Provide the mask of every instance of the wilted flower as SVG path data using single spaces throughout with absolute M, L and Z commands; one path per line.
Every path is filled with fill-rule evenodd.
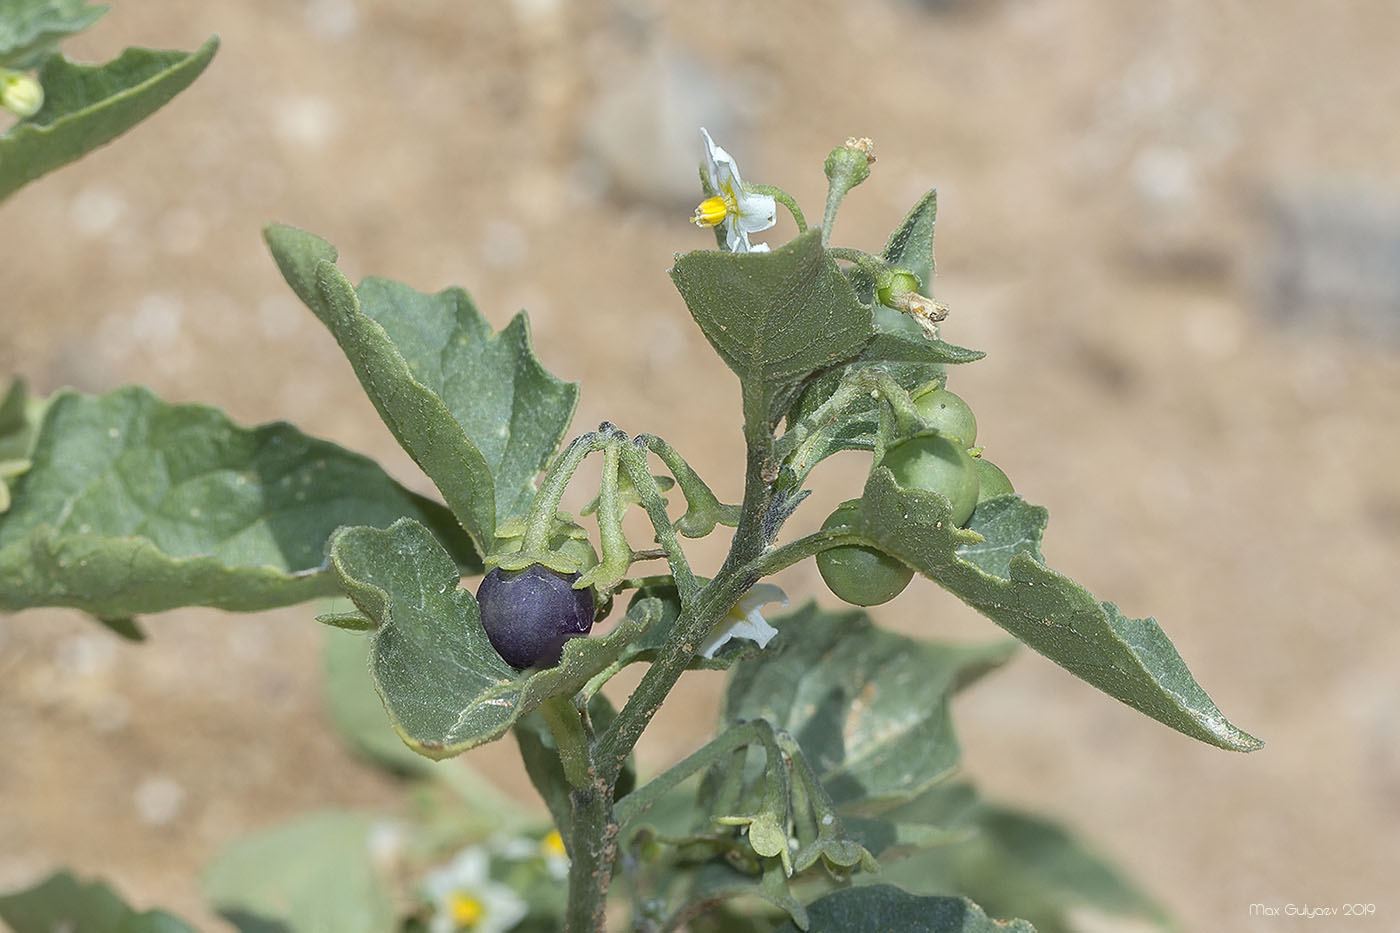
M 706 145 L 706 163 L 708 178 L 715 195 L 707 198 L 697 207 L 692 222 L 702 226 L 725 225 L 727 248 L 732 252 L 763 252 L 769 250 L 767 244 L 751 244 L 747 235 L 770 228 L 776 224 L 776 202 L 774 197 L 745 190 L 735 161 L 725 150 L 715 144 L 706 130 L 702 127 L 701 132 Z
M 755 642 L 760 648 L 764 648 L 778 632 L 769 624 L 760 612 L 760 608 L 771 603 L 778 603 L 785 606 L 788 602 L 785 594 L 776 584 L 760 583 L 752 587 L 735 605 L 701 645 L 700 654 L 706 658 L 713 658 L 717 650 L 731 639 L 742 638 Z

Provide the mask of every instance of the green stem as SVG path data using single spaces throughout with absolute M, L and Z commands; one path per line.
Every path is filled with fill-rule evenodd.
M 890 269 L 890 264 L 882 259 L 857 249 L 841 247 L 828 247 L 827 252 L 832 258 L 851 262 L 864 271 L 872 278 L 877 286 Z
M 619 801 L 614 810 L 617 821 L 624 828 L 648 810 L 667 793 L 689 777 L 733 751 L 761 739 L 751 722 L 733 726 L 686 758 Z
M 587 788 L 595 778 L 589 754 L 588 737 L 584 729 L 579 711 L 567 697 L 555 696 L 544 701 L 539 708 L 554 735 L 565 777 L 573 788 Z
M 560 456 L 552 462 L 536 495 L 527 518 L 521 550 L 526 554 L 543 553 L 548 546 L 560 502 L 569 481 L 585 457 L 608 443 L 610 431 L 587 432 L 574 439 Z M 610 424 L 603 427 L 614 430 Z
M 620 450 L 628 442 L 618 438 L 611 438 L 603 448 L 604 460 L 595 516 L 599 534 L 601 556 L 598 564 L 586 571 L 576 584 L 576 587 L 595 586 L 604 590 L 611 590 L 628 571 L 635 556 L 622 529 L 623 509 L 620 498 L 619 477 Z
M 618 846 L 619 826 L 612 816 L 613 805 L 611 783 L 599 780 L 587 786 L 573 789 L 570 794 L 572 818 L 569 828 L 567 846 L 570 862 L 565 927 L 566 933 L 598 933 L 606 930 L 606 902 Z
M 643 443 L 659 457 L 675 478 L 687 502 L 687 512 L 676 524 L 677 529 L 686 537 L 702 537 L 709 534 L 717 523 L 729 526 L 737 525 L 740 509 L 738 505 L 728 505 L 721 503 L 708 486 L 671 445 L 657 435 L 641 434 L 635 439 L 635 443 Z
M 858 535 L 851 526 L 839 526 L 820 530 L 769 551 L 747 568 L 748 573 L 760 578 L 768 576 L 828 549 L 851 544 L 867 544 L 867 540 Z
M 627 472 L 654 527 L 657 542 L 666 554 L 683 606 L 692 600 L 700 585 L 692 572 L 666 510 L 665 502 L 655 479 L 649 471 L 645 451 L 645 440 L 640 447 L 636 442 L 623 447 L 620 452 L 623 467 Z
M 798 232 L 803 233 L 808 229 L 803 213 L 792 196 L 782 189 L 771 185 L 745 185 L 746 189 L 755 193 L 767 195 L 772 197 L 787 208 L 792 216 L 798 228 Z
M 764 554 L 777 530 L 769 519 L 776 468 L 772 458 L 773 438 L 772 423 L 756 416 L 757 404 L 750 402 L 745 405 L 746 473 L 744 503 L 728 556 L 716 576 L 686 603 L 672 630 L 671 637 L 607 731 L 598 739 L 596 761 L 603 777 L 612 783 L 644 730 L 695 655 L 701 642 L 735 603 L 758 579 L 747 566 Z

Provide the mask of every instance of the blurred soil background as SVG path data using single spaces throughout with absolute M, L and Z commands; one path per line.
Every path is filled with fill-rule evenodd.
M 333 0 L 121 3 L 68 53 L 105 61 L 127 44 L 190 49 L 216 31 L 224 44 L 207 74 L 165 110 L 108 148 L 27 188 L 0 208 L 0 373 L 22 373 L 39 392 L 143 382 L 169 400 L 208 400 L 246 424 L 279 419 L 382 459 L 408 484 L 429 488 L 380 424 L 331 339 L 285 287 L 258 236 L 264 222 L 286 221 L 330 238 L 352 278 L 380 273 L 428 290 L 464 284 L 497 328 L 525 307 L 546 366 L 585 385 L 575 429 L 604 420 L 666 435 L 727 499 L 738 497 L 742 463 L 737 384 L 699 335 L 665 274 L 674 252 L 714 245 L 690 225 L 702 123 L 738 158 L 746 180 L 784 185 L 819 218 L 825 153 L 851 134 L 875 139 L 875 174 L 846 201 L 834 242 L 876 250 L 925 188 L 939 188 L 937 296 L 952 308 L 944 337 L 989 353 L 949 379 L 979 414 L 982 442 L 1027 498 L 1051 508 L 1046 559 L 1131 615 L 1155 615 L 1224 713 L 1268 745 L 1244 756 L 1194 743 L 1110 700 L 1028 651 L 956 704 L 968 773 L 992 796 L 1053 814 L 1120 861 L 1193 930 L 1321 929 L 1316 920 L 1250 918 L 1249 905 L 1377 903 L 1377 916 L 1332 921 L 1373 931 L 1400 927 L 1400 627 L 1400 68 L 1400 3 L 1023 0 L 726 3 Z M 319 629 L 306 607 L 245 617 L 196 610 L 148 618 L 149 644 L 125 644 L 72 611 L 32 611 L 0 619 L 0 890 L 29 883 L 62 863 L 110 879 L 140 906 L 161 905 L 218 930 L 196 887 L 199 868 L 236 835 L 320 806 L 397 806 L 398 787 L 342 749 L 321 706 Z M 683 756 L 710 727 L 718 676 L 692 675 L 643 740 L 642 767 L 651 772 Z M 928 638 L 993 639 L 1001 633 L 926 582 L 875 613 L 883 624 Z M 818 471 L 816 501 L 792 522 L 799 533 L 859 488 L 868 461 L 852 455 Z M 466 756 L 523 801 L 533 799 L 510 741 Z M 792 598 L 836 604 L 809 565 L 780 579 Z M 719 560 L 718 540 L 695 547 L 702 571 Z M 793 234 L 785 216 L 768 242 Z

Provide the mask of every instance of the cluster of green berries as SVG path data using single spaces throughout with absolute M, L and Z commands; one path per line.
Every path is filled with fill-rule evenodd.
M 936 492 L 951 502 L 951 521 L 960 527 L 967 525 L 979 503 L 1015 492 L 1010 481 L 1000 467 L 973 452 L 977 434 L 976 418 L 964 399 L 942 387 L 928 386 L 911 397 L 927 428 L 890 446 L 879 465 L 889 468 L 900 487 Z M 854 605 L 871 606 L 887 602 L 902 592 L 912 578 L 913 569 L 892 556 L 868 546 L 844 545 L 818 553 L 816 561 L 820 574 L 833 594 Z M 843 502 L 824 522 L 823 529 L 849 525 L 860 506 L 860 499 Z

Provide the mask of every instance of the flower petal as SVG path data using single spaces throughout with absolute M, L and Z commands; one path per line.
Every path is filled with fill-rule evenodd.
M 700 655 L 711 660 L 718 649 L 732 639 L 741 638 L 752 641 L 761 649 L 765 647 L 777 633 L 776 629 L 767 622 L 760 611 L 760 607 L 776 602 L 787 606 L 787 597 L 780 588 L 772 584 L 760 583 L 751 588 L 735 605 L 700 647 Z M 760 244 L 764 249 L 755 251 L 766 251 L 767 245 Z

